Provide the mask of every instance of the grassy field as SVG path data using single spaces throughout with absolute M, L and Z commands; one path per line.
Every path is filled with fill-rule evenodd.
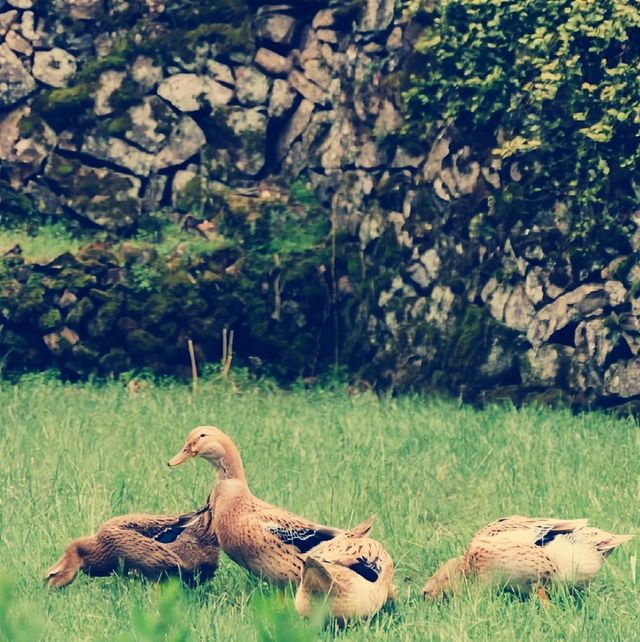
M 481 412 L 449 400 L 414 396 L 396 398 L 318 390 L 284 392 L 240 384 L 235 392 L 227 383 L 208 383 L 195 398 L 188 387 L 176 384 L 152 385 L 132 399 L 123 383 L 67 385 L 36 376 L 14 385 L 0 383 L 0 545 L 0 638 L 29 641 L 168 640 L 276 640 L 412 641 L 502 640 L 625 641 L 639 640 L 640 597 L 632 563 L 640 548 L 636 540 L 612 555 L 597 580 L 578 596 L 554 590 L 552 609 L 543 610 L 536 599 L 523 600 L 471 585 L 455 600 L 439 604 L 424 604 L 420 589 L 437 564 L 458 552 L 477 529 L 496 517 L 514 513 L 591 518 L 594 524 L 618 532 L 638 532 L 640 523 L 639 434 L 637 423 L 597 414 L 572 415 L 567 411 L 533 408 L 489 407 Z M 92 532 L 107 517 L 132 511 L 183 512 L 202 505 L 213 482 L 212 468 L 201 459 L 170 471 L 166 465 L 193 426 L 213 422 L 236 439 L 255 495 L 327 524 L 349 526 L 376 512 L 375 536 L 384 542 L 395 560 L 399 602 L 368 623 L 352 624 L 342 631 L 299 623 L 287 594 L 283 597 L 224 557 L 216 578 L 196 588 L 182 590 L 172 583 L 160 585 L 134 577 L 80 578 L 64 591 L 47 590 L 40 579 L 71 538 Z

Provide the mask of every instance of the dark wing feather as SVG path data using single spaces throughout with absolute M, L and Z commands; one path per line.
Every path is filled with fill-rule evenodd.
M 553 529 L 546 532 L 539 538 L 534 542 L 535 546 L 542 547 L 546 546 L 550 543 L 557 537 L 561 535 L 566 535 L 572 533 L 574 529 L 568 529 Z
M 284 544 L 291 545 L 297 548 L 300 553 L 306 553 L 321 543 L 332 539 L 336 536 L 336 532 L 328 529 L 279 525 L 278 526 L 269 525 L 266 529 L 280 539 Z
M 210 508 L 206 504 L 204 507 L 196 511 L 178 516 L 173 524 L 167 526 L 152 536 L 152 539 L 161 543 L 168 544 L 176 541 L 177 538 L 188 528 L 194 524 L 192 523 Z
M 379 558 L 377 557 L 372 560 L 367 559 L 364 557 L 359 557 L 355 563 L 349 565 L 349 568 L 369 582 L 376 582 L 381 572 L 381 567 L 379 563 Z
M 539 520 L 537 526 L 539 530 L 539 537 L 534 543 L 536 546 L 543 547 L 547 545 L 560 535 L 571 536 L 577 530 L 586 526 L 589 520 L 585 519 L 565 520 L 552 520 L 547 519 Z

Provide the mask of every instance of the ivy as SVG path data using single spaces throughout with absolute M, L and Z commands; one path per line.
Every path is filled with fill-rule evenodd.
M 622 0 L 445 0 L 425 10 L 424 3 L 410 2 L 410 9 L 432 12 L 415 48 L 424 66 L 412 75 L 404 97 L 408 118 L 407 129 L 428 143 L 443 125 L 451 127 L 466 144 L 471 140 L 479 157 L 498 156 L 507 168 L 515 164 L 523 182 L 504 180 L 493 211 L 512 221 L 514 211 L 525 217 L 540 211 L 562 211 L 568 221 L 567 238 L 573 259 L 586 271 L 597 268 L 610 255 L 627 249 L 629 232 L 629 214 L 638 207 L 637 180 L 640 161 L 640 5 Z

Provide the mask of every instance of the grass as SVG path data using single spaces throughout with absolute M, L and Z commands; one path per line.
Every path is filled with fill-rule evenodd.
M 428 575 L 445 559 L 459 552 L 475 530 L 498 516 L 516 513 L 591 518 L 593 523 L 616 532 L 637 532 L 640 521 L 638 461 L 639 437 L 637 422 L 594 413 L 574 416 L 568 411 L 537 408 L 488 407 L 482 412 L 449 400 L 412 396 L 393 398 L 326 390 L 279 391 L 243 384 L 238 394 L 223 384 L 205 383 L 195 399 L 187 386 L 171 383 L 153 386 L 131 399 L 123 383 L 65 385 L 44 377 L 29 377 L 16 384 L 0 383 L 2 438 L 0 442 L 0 574 L 0 638 L 73 642 L 105 640 L 327 640 L 362 641 L 555 640 L 559 641 L 638 640 L 637 617 L 640 599 L 631 561 L 640 546 L 636 540 L 611 555 L 597 580 L 578 596 L 552 591 L 553 607 L 546 612 L 535 599 L 521 600 L 471 584 L 458 598 L 441 604 L 424 604 L 420 591 Z M 213 480 L 211 466 L 199 459 L 170 472 L 165 462 L 180 448 L 189 429 L 201 423 L 215 423 L 233 436 L 240 448 L 252 489 L 258 496 L 325 523 L 348 526 L 376 512 L 375 536 L 384 542 L 395 560 L 399 602 L 368 623 L 356 623 L 339 632 L 300 623 L 291 610 L 291 595 L 282 596 L 223 557 L 217 577 L 194 589 L 182 589 L 171 583 L 160 585 L 134 577 L 90 578 L 82 575 L 65 591 L 49 592 L 40 581 L 44 570 L 55 561 L 70 539 L 91 532 L 108 517 L 130 511 L 173 512 L 191 510 L 204 502 Z M 26 622 L 40 634 L 24 633 Z
M 47 223 L 32 229 L 19 228 L 9 229 L 0 229 L 0 257 L 13 246 L 19 245 L 25 258 L 29 261 L 48 261 L 66 252 L 76 253 L 80 248 L 93 242 L 105 240 L 105 232 L 84 233 L 80 235 L 71 233 L 63 223 Z M 161 258 L 165 259 L 179 249 L 181 256 L 192 256 L 214 252 L 229 245 L 229 243 L 221 239 L 208 240 L 199 234 L 178 229 L 174 224 L 165 221 L 163 229 L 154 232 L 143 230 L 126 243 L 146 245 L 153 243 L 153 247 Z
M 62 224 L 48 224 L 38 228 L 35 234 L 23 229 L 0 229 L 0 256 L 15 245 L 19 245 L 26 259 L 32 261 L 41 261 L 50 260 L 65 252 L 75 252 L 87 242 L 73 237 Z

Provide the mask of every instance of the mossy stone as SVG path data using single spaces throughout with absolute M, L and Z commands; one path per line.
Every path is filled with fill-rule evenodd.
M 126 115 L 116 117 L 111 119 L 105 123 L 106 129 L 107 134 L 114 136 L 122 135 L 133 126 L 130 118 L 128 114 L 124 114 Z
M 181 307 L 184 314 L 191 317 L 200 317 L 207 311 L 208 305 L 206 300 L 199 291 L 194 289 L 189 292 L 181 301 Z
M 0 221 L 3 225 L 20 223 L 22 225 L 26 221 L 42 219 L 44 217 L 40 213 L 32 200 L 27 195 L 13 189 L 7 182 L 0 180 L 0 203 L 2 203 L 2 209 L 0 212 Z M 3 257 L 3 262 L 8 259 Z
M 450 336 L 444 355 L 448 371 L 455 383 L 464 383 L 468 385 L 474 385 L 481 376 L 478 372 L 478 368 L 485 362 L 496 341 L 514 347 L 517 339 L 517 333 L 497 323 L 489 314 L 487 310 L 476 305 L 470 304 L 457 317 L 457 322 Z
M 123 333 L 123 334 L 127 334 L 132 331 L 138 329 L 140 326 L 139 322 L 132 318 L 128 316 L 118 318 L 116 325 L 119 331 Z
M 157 331 L 158 335 L 164 338 L 165 342 L 171 340 L 177 335 L 178 331 L 178 324 L 174 322 L 167 322 L 158 326 Z
M 35 279 L 33 274 L 21 289 L 19 299 L 15 301 L 16 310 L 22 315 L 41 309 L 46 305 L 45 301 L 46 291 L 38 282 L 36 277 Z
M 161 293 L 155 293 L 148 298 L 144 306 L 144 318 L 147 323 L 156 324 L 171 313 L 173 306 L 165 295 Z
M 109 99 L 109 103 L 116 113 L 126 112 L 128 108 L 141 101 L 145 94 L 144 88 L 138 83 L 133 80 L 126 77 L 121 84 L 111 95 Z
M 182 24 L 188 27 L 199 26 L 214 20 L 231 25 L 237 25 L 242 23 L 252 16 L 253 11 L 252 2 L 245 0 L 190 0 L 186 2 L 182 1 L 167 7 L 166 11 L 171 20 L 178 24 Z
M 120 304 L 122 300 L 122 296 L 116 291 L 112 290 L 105 290 L 97 288 L 92 288 L 88 290 L 88 294 L 94 302 L 110 302 L 115 299 Z
M 198 209 L 203 200 L 202 178 L 199 176 L 193 176 L 187 183 L 177 194 L 176 201 L 176 209 L 182 212 L 188 212 Z
M 336 4 L 337 5 L 333 8 L 334 24 L 334 28 L 342 30 L 351 30 L 353 22 L 359 21 L 365 6 L 367 0 L 347 0 Z
M 95 276 L 82 271 L 81 269 L 68 267 L 63 269 L 58 273 L 58 278 L 60 281 L 64 281 L 66 287 L 71 290 L 76 291 L 91 287 L 97 284 L 97 280 Z
M 98 351 L 89 347 L 84 343 L 78 343 L 71 348 L 74 369 L 83 374 L 93 371 L 99 362 L 100 355 Z
M 22 290 L 22 285 L 16 278 L 5 278 L 0 284 L 0 303 L 6 303 L 12 305 Z
M 51 89 L 40 92 L 33 102 L 33 110 L 35 114 L 42 114 L 43 118 L 50 126 L 59 131 L 63 130 L 81 114 L 93 105 L 92 93 L 93 89 L 92 84 L 81 82 L 70 87 Z
M 54 328 L 60 324 L 62 320 L 61 312 L 56 308 L 52 308 L 46 312 L 38 318 L 38 327 L 42 330 L 50 330 Z
M 152 355 L 161 351 L 163 344 L 162 340 L 154 336 L 150 332 L 140 329 L 129 333 L 126 338 L 127 347 L 133 356 L 141 356 Z
M 46 175 L 57 182 L 64 187 L 70 187 L 72 183 L 72 178 L 80 169 L 81 165 L 77 160 L 61 156 L 60 154 L 55 153 L 50 155 L 46 168 Z
M 99 360 L 100 368 L 103 372 L 117 374 L 131 369 L 132 365 L 131 359 L 124 349 L 120 348 L 112 348 L 111 350 L 102 356 Z
M 87 323 L 87 331 L 90 337 L 106 339 L 107 334 L 111 331 L 120 313 L 121 305 L 120 301 L 108 301 L 99 307 L 94 317 Z
M 6 356 L 6 362 L 10 362 L 14 359 L 18 362 L 22 361 L 22 358 L 29 348 L 29 343 L 25 337 L 12 330 L 0 327 L 0 346 L 2 346 L 2 351 Z M 22 363 L 15 363 L 21 369 L 23 365 Z
M 65 320 L 65 323 L 73 327 L 78 328 L 82 323 L 95 308 L 94 303 L 88 297 L 84 297 L 77 302 L 77 303 L 68 313 Z
M 193 287 L 192 278 L 186 270 L 174 270 L 162 276 L 161 287 L 168 289 L 172 294 L 176 292 L 180 291 L 186 287 Z
M 44 126 L 41 118 L 31 113 L 22 115 L 18 125 L 21 137 L 30 137 L 44 133 Z

